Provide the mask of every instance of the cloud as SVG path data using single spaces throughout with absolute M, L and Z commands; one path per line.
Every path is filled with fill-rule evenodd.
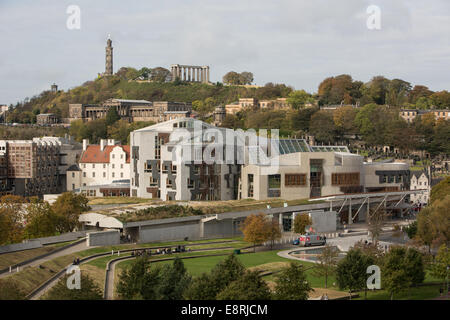
M 211 65 L 211 81 L 220 81 L 223 75 L 230 70 L 254 72 L 256 83 L 278 82 L 315 92 L 320 81 L 329 76 L 345 73 L 350 74 L 356 79 L 367 81 L 374 75 L 401 78 L 416 84 L 424 84 L 435 90 L 449 89 L 450 81 L 444 71 L 450 68 L 450 3 L 445 0 L 435 0 L 430 3 L 417 0 L 349 0 L 343 1 L 323 0 L 309 1 L 287 0 L 253 0 L 203 1 L 199 0 L 139 1 L 78 0 L 74 1 L 26 0 L 22 1 L 2 0 L 0 4 L 0 77 L 5 80 L 0 88 L 0 102 L 12 103 L 38 93 L 55 82 L 64 89 L 78 85 L 104 71 L 104 55 L 106 36 L 111 33 L 114 49 L 114 69 L 124 66 L 142 67 L 169 66 L 174 63 L 202 65 Z M 66 7 L 75 3 L 81 7 L 81 30 L 70 31 L 66 27 Z M 366 8 L 372 4 L 381 7 L 381 30 L 368 30 L 366 26 Z

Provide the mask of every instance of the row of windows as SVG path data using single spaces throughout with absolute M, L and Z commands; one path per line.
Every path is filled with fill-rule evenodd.
M 92 178 L 95 178 L 96 175 L 95 172 L 92 172 Z M 83 177 L 86 178 L 87 176 L 86 172 L 83 172 Z M 120 175 L 121 178 L 125 177 L 124 176 L 123 172 L 121 172 Z M 103 178 L 106 178 L 106 172 L 103 172 Z M 111 172 L 113 173 L 111 174 L 114 179 L 115 176 L 115 172 Z M 75 177 L 75 173 L 72 173 L 72 177 L 74 178 Z
M 359 172 L 357 173 L 332 173 L 332 185 L 345 186 L 353 185 L 356 186 L 360 184 L 360 174 Z
M 307 179 L 306 178 L 306 174 L 285 174 L 285 185 L 286 187 L 295 186 L 305 186 L 306 184 Z
M 97 168 L 96 167 L 95 163 L 93 163 L 92 166 L 93 169 Z M 82 164 L 82 167 L 85 168 L 87 167 L 86 164 Z M 102 164 L 104 170 L 106 168 L 106 164 Z M 120 167 L 122 170 L 124 165 L 122 163 L 121 165 L 120 163 Z M 111 165 L 113 169 L 115 168 L 115 164 L 111 164 Z

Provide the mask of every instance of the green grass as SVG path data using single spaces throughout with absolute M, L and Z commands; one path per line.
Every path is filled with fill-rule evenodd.
M 117 204 L 135 204 L 152 202 L 152 199 L 147 198 L 129 197 L 102 197 L 98 198 L 90 198 L 88 205 L 98 205 Z
M 414 287 L 397 294 L 394 294 L 394 300 L 424 300 L 431 299 L 435 298 L 439 296 L 439 286 L 422 286 L 418 287 Z M 390 296 L 388 292 L 384 290 L 378 290 L 374 291 L 367 291 L 367 300 L 390 300 Z M 359 295 L 358 300 L 364 300 L 364 292 L 360 292 Z

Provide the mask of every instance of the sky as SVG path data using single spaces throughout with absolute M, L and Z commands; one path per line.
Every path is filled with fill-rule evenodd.
M 261 86 L 268 82 L 281 83 L 315 93 L 321 81 L 327 77 L 349 73 L 354 79 L 366 82 L 376 75 L 403 79 L 414 84 L 423 84 L 435 91 L 450 90 L 450 0 L 245 0 L 126 0 L 70 0 L 0 0 L 0 104 L 15 103 L 49 89 L 53 82 L 64 91 L 96 78 L 98 73 L 104 72 L 106 39 L 110 34 L 114 49 L 114 72 L 124 65 L 136 68 L 161 66 L 170 69 L 170 64 L 209 65 L 211 82 L 220 81 L 227 71 L 251 71 L 254 75 L 254 83 Z M 68 29 L 67 22 L 71 17 L 67 10 L 72 4 L 80 8 L 80 29 Z M 373 18 L 373 11 L 367 13 L 367 8 L 372 5 L 379 7 L 380 29 L 367 28 L 367 20 Z

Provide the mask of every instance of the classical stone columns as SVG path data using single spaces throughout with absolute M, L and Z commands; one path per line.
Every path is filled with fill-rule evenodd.
M 171 65 L 171 69 L 172 81 L 175 81 L 176 77 L 183 81 L 196 82 L 209 83 L 209 66 L 199 66 L 181 65 L 175 64 L 177 65 Z

